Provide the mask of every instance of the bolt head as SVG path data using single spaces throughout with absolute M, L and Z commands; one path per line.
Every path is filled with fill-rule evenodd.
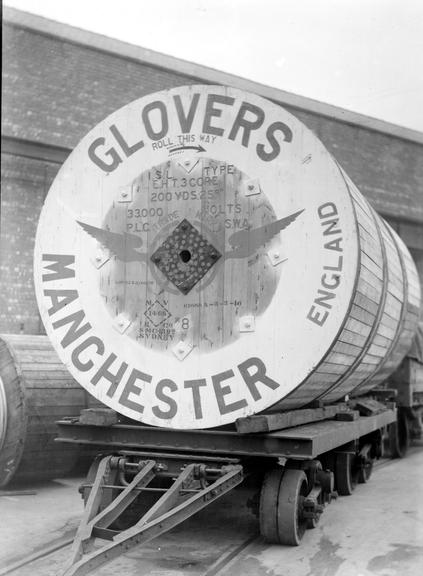
M 127 192 L 123 192 L 122 191 L 121 196 L 125 198 L 128 197 L 128 193 Z
M 255 187 L 253 184 L 249 184 L 248 186 L 248 190 L 251 191 L 253 191 Z

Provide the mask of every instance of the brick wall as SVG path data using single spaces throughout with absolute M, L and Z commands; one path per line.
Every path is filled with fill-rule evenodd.
M 1 234 L 0 251 L 0 332 L 7 333 L 24 333 L 31 334 L 44 333 L 40 322 L 33 284 L 33 255 L 35 236 L 39 215 L 46 194 L 60 166 L 50 163 L 2 154 Z
M 398 219 L 403 218 L 423 222 L 423 145 L 359 127 L 297 111 L 296 114 L 303 123 L 314 131 L 352 179 L 362 193 L 379 213 Z
M 117 109 L 142 96 L 152 92 L 175 86 L 194 83 L 187 78 L 118 57 L 11 26 L 5 25 L 4 31 L 3 100 L 3 134 L 29 140 L 45 142 L 54 145 L 74 148 L 82 137 L 103 118 Z

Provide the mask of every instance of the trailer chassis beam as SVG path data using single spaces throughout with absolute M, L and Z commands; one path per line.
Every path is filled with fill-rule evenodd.
M 186 452 L 191 455 L 196 454 L 222 455 L 257 457 L 282 457 L 307 460 L 315 458 L 321 454 L 337 448 L 355 439 L 371 433 L 395 421 L 396 417 L 396 408 L 387 408 L 380 413 L 364 416 L 350 422 L 330 420 L 321 421 L 272 432 L 243 435 L 234 431 L 198 430 L 176 430 L 138 425 L 119 424 L 111 426 L 103 426 L 85 425 L 78 422 L 63 420 L 58 422 L 59 436 L 56 441 L 67 442 L 118 450 L 150 450 Z
M 110 561 L 137 545 L 145 543 L 179 524 L 242 482 L 243 478 L 243 469 L 241 465 L 220 466 L 218 478 L 207 479 L 207 466 L 203 464 L 188 464 L 155 504 L 130 528 L 121 531 L 110 529 L 111 525 L 127 508 L 158 473 L 156 461 L 152 459 L 140 462 L 140 469 L 114 500 L 101 511 L 104 490 L 107 488 L 107 476 L 116 460 L 115 456 L 105 456 L 99 463 L 96 475 L 87 501 L 86 508 L 72 547 L 71 558 L 63 576 L 83 576 L 100 566 Z M 109 541 L 100 548 L 94 547 L 95 537 Z M 216 468 L 212 472 L 216 476 Z

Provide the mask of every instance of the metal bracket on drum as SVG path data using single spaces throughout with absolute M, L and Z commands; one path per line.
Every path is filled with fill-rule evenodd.
M 85 510 L 73 544 L 71 559 L 63 576 L 83 576 L 135 546 L 146 542 L 171 529 L 235 487 L 243 481 L 243 469 L 241 465 L 189 464 L 183 467 L 169 488 L 147 488 L 152 480 L 161 476 L 164 465 L 153 459 L 143 460 L 136 463 L 128 463 L 125 457 L 107 456 L 98 461 L 95 477 L 91 486 L 84 487 L 90 489 Z M 134 501 L 145 491 L 158 491 L 164 493 L 151 508 L 130 527 L 122 530 L 112 528 L 113 523 L 117 521 Z M 111 471 L 121 480 L 123 485 L 110 485 Z M 93 547 L 96 538 L 108 541 L 101 548 Z M 130 482 L 124 482 L 125 474 L 128 470 L 135 474 Z M 120 492 L 113 500 L 104 496 L 111 490 Z

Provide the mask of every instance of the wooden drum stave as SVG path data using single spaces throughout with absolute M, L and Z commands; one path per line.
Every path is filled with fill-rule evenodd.
M 313 400 L 332 402 L 347 396 L 356 396 L 367 392 L 385 380 L 399 365 L 411 345 L 420 315 L 420 286 L 416 267 L 405 244 L 386 222 L 376 213 L 344 172 L 342 171 L 353 201 L 357 225 L 357 236 L 360 250 L 355 289 L 352 295 L 349 313 L 345 318 L 337 337 L 327 354 L 315 371 L 291 394 L 279 404 L 280 408 L 297 407 L 299 403 L 307 403 Z

